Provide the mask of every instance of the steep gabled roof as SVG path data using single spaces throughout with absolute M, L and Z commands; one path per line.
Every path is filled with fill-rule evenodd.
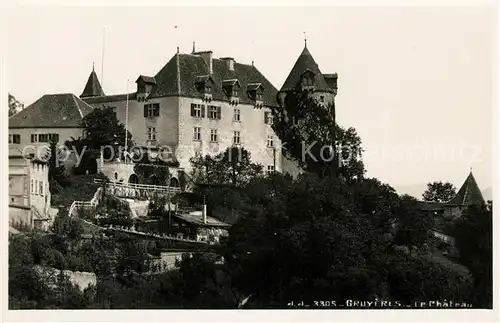
M 137 78 L 136 83 L 140 80 L 142 79 L 144 82 L 145 83 L 152 84 L 156 84 L 156 81 L 154 77 L 140 75 L 138 79 Z
M 292 69 L 284 83 L 280 91 L 285 91 L 294 90 L 301 79 L 301 77 L 306 70 L 308 70 L 314 73 L 315 79 L 315 86 L 316 90 L 325 91 L 331 92 L 332 90 L 327 84 L 324 77 L 315 61 L 309 51 L 306 45 L 303 50 Z
M 452 205 L 466 205 L 466 206 L 485 203 L 484 199 L 475 179 L 471 171 L 469 175 L 462 186 L 457 193 L 455 197 L 446 203 Z
M 75 95 L 70 93 L 64 94 L 49 94 L 43 96 L 32 104 L 9 119 L 9 128 L 56 128 L 60 127 L 64 128 L 81 127 L 81 123 L 84 117 L 93 110 L 93 107 L 86 103 Z
M 234 62 L 234 70 L 230 70 L 227 64 L 224 60 L 213 58 L 212 65 L 213 72 L 210 74 L 209 68 L 202 57 L 198 55 L 188 54 L 176 54 L 170 60 L 155 76 L 156 83 L 150 97 L 159 97 L 171 95 L 178 95 L 192 97 L 199 97 L 200 93 L 196 85 L 196 81 L 203 77 L 210 75 L 214 83 L 211 90 L 213 100 L 228 100 L 227 95 L 224 93 L 222 84 L 223 80 L 237 79 L 241 86 L 242 91 L 239 94 L 239 103 L 245 103 L 252 104 L 253 101 L 249 98 L 246 90 L 249 84 L 261 83 L 264 89 L 263 96 L 264 104 L 268 106 L 277 106 L 276 98 L 277 90 L 258 70 L 255 66 Z
M 82 94 L 80 96 L 81 98 L 88 97 L 104 96 L 105 95 L 102 88 L 94 69 L 93 69 L 89 77 Z

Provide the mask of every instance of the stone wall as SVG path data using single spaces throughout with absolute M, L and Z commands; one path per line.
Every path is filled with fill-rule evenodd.
M 21 136 L 21 140 L 20 144 L 9 144 L 9 148 L 17 148 L 22 150 L 26 148 L 26 152 L 30 153 L 34 153 L 36 149 L 40 148 L 40 152 L 42 152 L 49 148 L 49 143 L 31 143 L 31 134 L 47 134 L 52 133 L 59 134 L 59 144 L 64 144 L 66 140 L 71 140 L 71 137 L 76 138 L 83 136 L 83 128 L 18 128 L 20 129 L 13 128 L 9 128 L 9 134 L 18 134 Z M 35 147 L 33 149 L 28 147 Z
M 97 283 L 97 277 L 94 273 L 86 272 L 75 272 L 67 270 L 62 271 L 66 277 L 82 291 L 91 286 L 95 286 Z M 40 266 L 36 265 L 34 268 L 38 275 L 48 283 L 50 288 L 55 288 L 55 282 L 54 277 L 56 277 L 62 272 L 58 269 Z
M 274 147 L 281 147 L 280 141 L 270 126 L 264 122 L 265 112 L 271 111 L 268 107 L 259 108 L 246 104 L 232 105 L 228 102 L 220 101 L 213 101 L 209 103 L 202 102 L 201 98 L 186 98 L 182 97 L 179 102 L 179 145 L 176 152 L 180 163 L 180 167 L 184 167 L 189 174 L 191 166 L 188 160 L 198 152 L 204 155 L 209 154 L 213 155 L 222 152 L 227 148 L 233 145 L 234 131 L 240 131 L 240 145 L 249 151 L 251 154 L 252 161 L 263 165 L 265 170 L 267 170 L 267 166 L 276 165 L 276 170 L 281 170 L 281 153 L 279 149 L 276 150 L 276 155 L 274 156 L 273 149 L 267 147 L 267 140 L 268 136 L 272 136 L 274 140 Z M 206 105 L 205 118 L 198 118 L 191 116 L 191 103 Z M 208 118 L 208 105 L 221 106 L 221 120 L 214 120 Z M 217 129 L 217 135 L 218 139 L 217 143 L 210 142 L 210 133 L 211 129 Z M 201 127 L 201 140 L 194 140 L 194 127 Z M 234 121 L 234 112 L 235 108 L 240 110 L 240 121 Z
M 21 224 L 28 225 L 33 228 L 33 219 L 30 208 L 29 207 L 21 206 L 13 206 L 9 205 L 9 224 Z
M 161 146 L 166 145 L 173 147 L 177 145 L 178 131 L 178 106 L 176 97 L 164 97 L 162 98 L 154 98 L 145 102 L 139 102 L 136 100 L 129 100 L 128 105 L 128 129 L 132 135 L 133 143 L 138 146 L 159 145 Z M 121 123 L 126 124 L 126 119 L 127 101 L 124 100 L 115 102 L 90 104 L 93 106 L 101 108 L 104 107 L 114 107 L 116 112 L 117 118 Z M 159 117 L 144 117 L 144 105 L 158 103 L 160 107 Z M 156 128 L 156 142 L 150 142 L 148 139 L 148 127 L 152 127 Z

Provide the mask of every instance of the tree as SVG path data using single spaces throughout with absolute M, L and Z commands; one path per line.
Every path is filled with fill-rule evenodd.
M 24 104 L 17 100 L 12 94 L 8 93 L 8 105 L 9 109 L 8 116 L 10 117 L 17 113 L 23 109 L 24 109 Z
M 493 264 L 492 260 L 493 256 L 492 249 L 493 240 L 492 217 L 492 210 L 485 206 L 475 205 L 467 208 L 462 217 L 455 223 L 456 241 L 456 245 L 460 253 L 460 258 L 462 263 L 469 268 L 474 279 L 474 295 L 476 295 L 474 302 L 477 307 L 488 308 L 492 308 Z
M 172 167 L 178 166 L 178 162 L 167 162 L 162 159 L 158 157 L 153 159 L 145 153 L 142 159 L 134 165 L 134 172 L 139 176 L 141 183 L 153 184 L 166 185 L 170 178 L 169 166 Z
M 205 157 L 201 156 L 192 157 L 190 161 L 192 166 L 192 177 L 195 182 L 207 184 L 229 184 L 234 187 L 241 187 L 246 184 L 255 177 L 262 174 L 262 165 L 251 162 L 251 153 L 243 147 L 239 147 L 233 146 L 228 148 L 223 152 L 215 156 L 206 155 Z
M 78 218 L 70 217 L 66 214 L 58 214 L 54 220 L 52 227 L 52 231 L 57 235 L 65 239 L 78 239 L 83 232 L 82 224 Z
M 99 150 L 103 147 L 108 146 L 116 147 L 115 155 L 117 152 L 117 146 L 125 146 L 125 126 L 119 122 L 112 107 L 107 107 L 103 108 L 96 108 L 82 119 L 82 125 L 85 129 L 87 135 L 85 142 L 88 146 L 87 149 L 92 149 Z M 127 141 L 128 147 L 132 147 L 133 145 L 131 132 L 127 131 L 128 143 Z
M 335 121 L 335 108 L 333 103 L 327 106 L 319 102 L 307 91 L 297 90 L 287 93 L 283 107 L 273 109 L 273 129 L 280 139 L 283 146 L 283 154 L 297 163 L 302 169 L 325 176 L 329 174 L 340 174 L 347 179 L 363 177 L 365 170 L 361 158 L 362 151 L 361 141 L 354 128 L 344 129 L 338 126 Z
M 301 299 L 308 301 L 324 297 L 339 300 L 382 293 L 380 283 L 383 279 L 383 272 L 377 272 L 377 260 L 387 244 L 367 216 L 353 213 L 352 197 L 345 184 L 335 177 L 322 178 L 314 174 L 303 174 L 295 182 L 277 186 L 276 192 L 267 199 L 262 200 L 262 205 L 238 221 L 230 230 L 226 259 L 235 284 L 243 294 L 255 294 L 254 301 L 264 308 L 274 307 L 283 308 L 288 299 Z
M 407 195 L 401 195 L 397 212 L 398 223 L 397 221 L 397 229 L 394 241 L 397 244 L 407 246 L 411 252 L 413 247 L 421 247 L 430 240 L 430 231 L 434 225 L 433 219 L 429 213 L 420 210 L 418 206 L 418 202 L 414 197 Z
M 53 185 L 55 186 L 62 185 L 64 186 L 69 184 L 69 180 L 64 174 L 64 165 L 59 165 L 58 163 L 61 158 L 62 151 L 58 147 L 58 142 L 55 137 L 51 137 L 49 142 L 50 150 L 50 156 L 48 164 L 49 168 L 49 181 L 51 181 L 51 190 Z
M 423 200 L 431 202 L 438 202 L 442 203 L 450 200 L 454 197 L 456 193 L 456 189 L 451 183 L 447 182 L 435 181 L 427 184 L 427 190 L 423 194 Z

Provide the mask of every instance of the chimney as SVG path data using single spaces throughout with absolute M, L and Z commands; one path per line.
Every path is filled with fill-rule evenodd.
M 207 206 L 205 201 L 204 201 L 202 214 L 203 218 L 203 223 L 206 224 L 207 222 Z
M 212 74 L 213 72 L 213 64 L 212 60 L 213 56 L 213 52 L 211 51 L 203 51 L 199 52 L 194 52 L 193 55 L 196 55 L 201 56 L 209 68 L 209 74 Z
M 234 65 L 235 61 L 234 58 L 230 57 L 224 57 L 226 58 L 221 58 L 221 60 L 225 61 L 227 67 L 230 71 L 234 71 Z

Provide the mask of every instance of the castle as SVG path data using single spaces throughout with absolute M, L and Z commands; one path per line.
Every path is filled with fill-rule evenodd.
M 260 163 L 267 172 L 277 171 L 295 174 L 299 171 L 293 163 L 285 159 L 281 152 L 281 143 L 271 127 L 273 121 L 271 110 L 281 104 L 287 92 L 299 85 L 307 87 L 320 102 L 333 103 L 337 90 L 337 74 L 322 74 L 305 44 L 304 48 L 279 92 L 255 66 L 236 62 L 232 57 L 214 58 L 212 51 L 194 51 L 186 55 L 178 52 L 153 76 L 139 75 L 136 80 L 136 91 L 124 94 L 106 95 L 93 68 L 80 97 L 70 94 L 46 95 L 9 119 L 9 142 L 10 146 L 40 145 L 47 144 L 49 138 L 56 137 L 61 144 L 72 137 L 77 138 L 84 135 L 80 120 L 94 108 L 112 107 L 119 121 L 127 125 L 135 145 L 157 151 L 166 146 L 173 150 L 181 168 L 189 171 L 190 166 L 189 159 L 197 154 L 216 154 L 233 145 L 240 145 L 250 152 L 253 162 Z

